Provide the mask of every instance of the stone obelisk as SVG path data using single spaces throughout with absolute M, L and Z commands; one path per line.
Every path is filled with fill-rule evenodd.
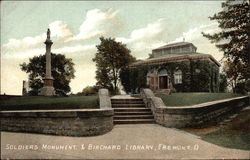
M 44 87 L 40 89 L 39 95 L 47 96 L 51 96 L 55 95 L 55 90 L 53 86 L 53 80 L 54 80 L 51 74 L 51 47 L 53 43 L 50 39 L 50 29 L 48 29 L 47 32 L 47 38 L 45 42 L 44 42 L 46 46 L 46 74 L 44 80 L 43 78 L 44 83 Z

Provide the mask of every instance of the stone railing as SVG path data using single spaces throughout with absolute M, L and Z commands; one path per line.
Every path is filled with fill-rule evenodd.
M 199 104 L 191 106 L 166 106 L 163 102 L 161 98 L 154 96 L 153 92 L 149 89 L 141 89 L 141 95 L 147 107 L 150 108 L 153 112 L 156 123 L 160 124 L 167 127 L 173 127 L 177 128 L 188 127 L 204 127 L 204 126 L 216 123 L 220 121 L 229 115 L 229 114 L 241 109 L 245 106 L 249 105 L 249 97 L 245 96 L 214 101 L 206 103 Z
M 49 134 L 69 136 L 90 136 L 103 134 L 108 132 L 113 129 L 113 118 L 114 112 L 111 106 L 110 99 L 108 95 L 108 90 L 102 88 L 99 92 L 100 105 L 100 109 L 82 109 L 60 110 L 28 110 L 4 111 L 0 111 L 1 121 L 1 131 L 10 131 L 25 132 L 36 133 Z

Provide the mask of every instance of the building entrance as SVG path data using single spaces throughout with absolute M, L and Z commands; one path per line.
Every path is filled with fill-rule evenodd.
M 167 89 L 168 87 L 168 76 L 159 76 L 159 89 Z

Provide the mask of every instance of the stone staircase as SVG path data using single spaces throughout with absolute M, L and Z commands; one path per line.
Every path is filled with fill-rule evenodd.
M 144 124 L 155 123 L 153 115 L 151 111 L 151 109 L 145 107 L 145 105 L 142 99 L 140 98 L 126 97 L 128 98 L 111 98 L 112 108 L 114 108 L 114 124 Z

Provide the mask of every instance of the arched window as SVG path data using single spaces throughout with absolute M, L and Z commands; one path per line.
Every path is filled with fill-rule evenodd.
M 160 71 L 159 69 L 158 76 L 167 76 L 168 74 L 167 75 L 167 70 L 165 69 L 161 69 Z
M 178 70 L 174 72 L 174 80 L 175 84 L 181 84 L 182 82 L 182 71 L 180 70 Z

